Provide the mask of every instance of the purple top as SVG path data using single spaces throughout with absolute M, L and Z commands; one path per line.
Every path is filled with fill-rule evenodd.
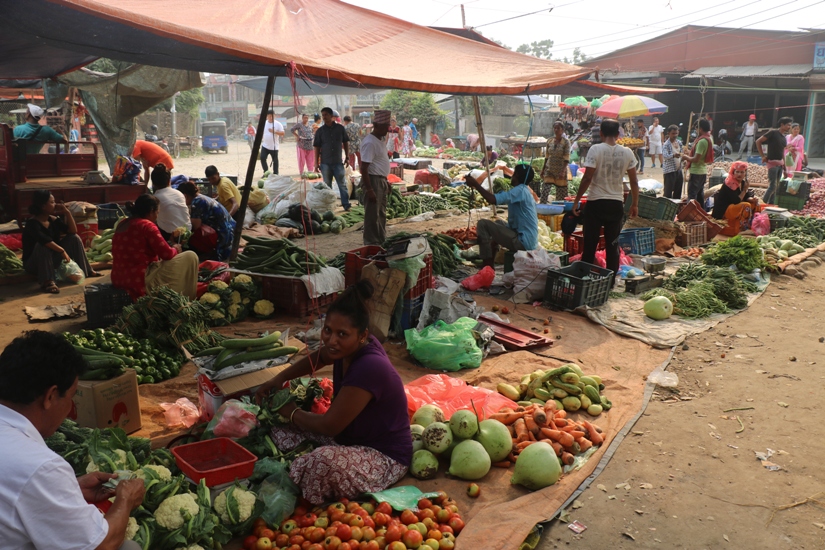
M 359 445 L 373 448 L 405 466 L 411 465 L 412 445 L 407 408 L 407 400 L 402 380 L 389 359 L 383 347 L 375 337 L 370 334 L 368 343 L 356 354 L 345 376 L 343 376 L 343 360 L 334 362 L 333 377 L 334 395 L 337 395 L 342 387 L 349 386 L 358 387 L 372 394 L 372 398 L 364 409 L 335 439 L 338 444 L 354 446 Z

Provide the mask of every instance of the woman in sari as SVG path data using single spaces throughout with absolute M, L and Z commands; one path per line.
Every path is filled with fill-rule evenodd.
M 749 187 L 747 180 L 748 163 L 738 161 L 733 163 L 725 182 L 714 196 L 714 206 L 712 212 L 713 218 L 726 220 L 728 225 L 721 233 L 725 235 L 734 236 L 741 231 L 749 229 L 759 201 L 755 197 L 747 198 Z
M 793 172 L 802 170 L 805 144 L 805 139 L 800 132 L 800 125 L 797 123 L 793 123 L 791 127 L 791 133 L 786 137 L 787 141 L 786 153 L 792 157 L 793 162 L 787 166 L 788 171 L 792 171 Z

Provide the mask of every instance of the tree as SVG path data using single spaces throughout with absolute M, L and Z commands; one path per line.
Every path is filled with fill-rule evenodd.
M 318 96 L 314 96 L 308 103 L 306 108 L 308 112 L 316 114 L 320 114 L 321 109 L 326 105 L 322 97 Z
M 568 59 L 566 56 L 562 59 L 566 63 L 575 65 L 579 65 L 587 61 L 590 57 L 585 54 L 581 51 L 579 47 L 576 47 L 573 52 L 572 59 Z
M 381 109 L 391 110 L 393 117 L 400 121 L 407 120 L 414 118 L 419 118 L 419 125 L 425 125 L 434 123 L 444 116 L 444 112 L 440 110 L 433 98 L 432 94 L 421 92 L 417 92 L 398 90 L 392 90 L 381 100 Z
M 541 41 L 537 41 L 527 44 L 523 44 L 517 48 L 517 52 L 543 59 L 551 59 L 552 55 L 551 51 L 554 44 L 553 40 L 549 39 Z
M 474 117 L 474 109 L 472 97 L 468 96 L 462 96 L 458 98 L 461 113 L 468 116 Z M 494 99 L 490 96 L 479 96 L 479 105 L 482 115 L 487 115 L 492 114 L 494 105 Z
M 198 113 L 198 107 L 201 103 L 205 102 L 205 98 L 202 92 L 202 88 L 197 88 L 183 91 L 175 98 L 176 112 L 188 114 L 196 117 Z M 171 97 L 157 105 L 156 110 L 161 110 L 170 111 L 172 104 Z

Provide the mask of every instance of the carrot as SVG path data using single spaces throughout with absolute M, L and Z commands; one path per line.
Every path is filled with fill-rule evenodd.
M 498 420 L 500 422 L 506 425 L 512 424 L 517 420 L 523 417 L 525 413 L 523 412 L 516 412 L 512 413 L 497 413 L 490 415 L 490 419 Z
M 600 434 L 595 426 L 589 422 L 583 419 L 582 424 L 588 429 L 588 438 L 592 443 L 594 445 L 599 445 L 604 442 L 604 437 Z
M 557 418 L 566 418 L 567 416 L 567 411 L 563 410 L 559 410 L 554 413 L 554 417 Z
M 522 441 L 528 439 L 528 431 L 525 422 L 523 418 L 518 418 L 515 422 L 513 426 L 515 431 L 517 440 Z
M 551 399 L 546 402 L 544 408 L 545 414 L 550 418 L 554 417 L 553 416 L 556 411 L 556 401 Z
M 511 462 L 511 463 L 515 463 L 516 461 L 516 456 L 512 452 L 507 456 L 507 460 Z
M 577 430 L 572 430 L 574 431 L 569 431 L 570 435 L 572 435 L 574 439 L 578 439 L 585 436 L 585 432 Z
M 505 461 L 497 462 L 492 464 L 493 467 L 505 468 L 509 468 L 512 464 L 509 460 L 503 460 Z
M 538 441 L 533 432 L 529 431 L 528 432 L 528 439 L 531 441 Z
M 552 430 L 545 428 L 540 431 L 552 440 L 559 442 L 563 446 L 568 448 L 571 444 L 575 442 L 574 438 L 569 434 L 565 432 L 557 430 Z
M 573 455 L 567 452 L 562 452 L 561 456 L 562 460 L 562 462 L 566 465 L 571 465 L 574 463 L 575 459 Z
M 527 447 L 537 442 L 531 441 L 527 440 L 529 441 L 523 441 L 519 443 L 518 443 L 516 447 L 518 451 L 521 451 Z
M 569 423 L 565 418 L 557 417 L 556 417 L 553 422 L 560 429 L 568 425 Z
M 539 434 L 539 424 L 535 421 L 534 417 L 530 415 L 526 415 L 523 420 L 524 420 L 527 430 L 534 435 Z
M 507 428 L 510 434 L 511 438 L 515 438 L 516 436 L 515 431 L 513 425 L 506 425 Z
M 497 412 L 502 413 L 514 413 L 515 411 L 511 408 L 504 406 L 506 407 L 503 407 Z
M 585 452 L 593 446 L 592 442 L 586 438 L 584 436 L 580 438 L 575 441 L 579 444 L 581 451 L 581 452 Z
M 561 444 L 555 441 L 551 441 L 550 444 L 553 448 L 557 456 L 561 456 L 562 452 L 563 452 L 563 448 Z
M 536 408 L 533 414 L 533 419 L 539 427 L 543 427 L 547 425 L 547 421 L 548 417 L 545 411 L 540 408 Z

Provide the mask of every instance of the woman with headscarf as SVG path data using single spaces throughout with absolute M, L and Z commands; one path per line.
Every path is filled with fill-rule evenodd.
M 805 139 L 800 132 L 800 125 L 797 123 L 793 123 L 791 127 L 791 133 L 786 136 L 787 141 L 786 154 L 790 155 L 792 164 L 787 165 L 788 171 L 793 172 L 802 170 L 805 145 Z
M 193 182 L 186 182 L 177 189 L 184 195 L 186 202 L 190 209 L 190 217 L 193 234 L 188 244 L 203 259 L 226 261 L 231 253 L 233 237 L 236 223 L 227 210 L 217 201 L 211 198 L 200 194 L 198 187 Z
M 728 224 L 725 234 L 730 233 L 734 235 L 749 228 L 759 200 L 753 197 L 747 198 L 749 187 L 747 176 L 748 164 L 739 160 L 732 164 L 730 171 L 724 183 L 714 195 L 714 206 L 712 212 L 712 218 L 726 220 Z

